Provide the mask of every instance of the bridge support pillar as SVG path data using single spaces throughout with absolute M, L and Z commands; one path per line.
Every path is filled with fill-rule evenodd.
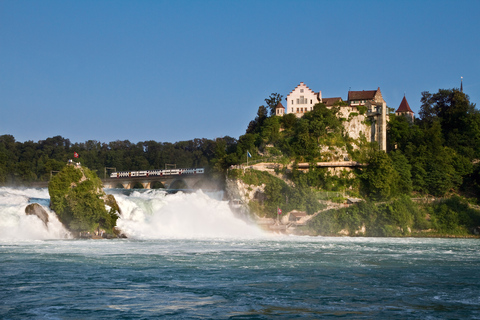
M 126 183 L 122 183 L 124 189 L 131 189 L 132 185 L 132 184 L 128 182 Z
M 151 189 L 151 182 L 143 182 L 141 183 L 144 189 Z

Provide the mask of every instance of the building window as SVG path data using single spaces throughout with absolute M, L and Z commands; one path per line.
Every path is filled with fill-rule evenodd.
M 300 104 L 300 101 L 297 97 L 297 104 Z
M 312 104 L 312 100 L 310 100 L 310 104 Z
M 297 114 L 299 112 L 299 108 L 297 108 Z
M 304 89 L 300 89 L 300 93 L 303 93 L 304 91 Z
M 294 100 L 291 100 L 292 106 L 294 104 Z

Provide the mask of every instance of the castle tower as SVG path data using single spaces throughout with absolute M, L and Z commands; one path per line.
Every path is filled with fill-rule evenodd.
M 280 101 L 275 108 L 275 115 L 278 116 L 283 116 L 285 113 L 285 109 L 281 103 Z
M 351 91 L 348 92 L 348 103 L 350 107 L 367 106 L 367 116 L 371 122 L 371 132 L 370 141 L 372 142 L 377 141 L 380 150 L 386 151 L 386 139 L 387 117 L 387 106 L 385 100 L 384 100 L 379 87 L 375 90 Z
M 399 107 L 396 111 L 395 113 L 397 116 L 402 115 L 404 115 L 409 121 L 413 122 L 414 120 L 414 113 L 411 109 L 407 101 L 405 96 L 404 96 L 401 102 Z

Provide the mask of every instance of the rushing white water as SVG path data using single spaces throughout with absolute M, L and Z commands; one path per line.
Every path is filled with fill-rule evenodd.
M 263 237 L 264 233 L 255 226 L 235 217 L 227 202 L 218 200 L 221 195 L 213 193 L 207 195 L 203 192 L 168 194 L 161 190 L 144 190 L 125 193 L 121 190 L 107 190 L 107 193 L 113 193 L 121 210 L 121 214 L 116 224 L 128 238 L 137 239 L 151 239 L 174 238 L 178 239 L 195 238 L 254 238 Z M 56 239 L 69 238 L 68 232 L 61 224 L 55 214 L 48 208 L 49 202 L 48 189 L 32 189 L 0 188 L 0 239 L 31 240 Z M 47 227 L 37 216 L 26 216 L 25 207 L 31 202 L 36 202 L 42 205 L 49 215 L 49 221 Z
M 235 217 L 226 201 L 219 201 L 212 195 L 208 195 L 200 191 L 193 193 L 179 193 L 168 195 L 163 191 L 154 190 L 139 192 L 134 192 L 129 195 L 114 194 L 122 212 L 121 216 L 117 221 L 117 225 L 129 238 L 142 239 L 175 238 L 248 238 L 264 236 L 262 232 L 255 226 Z
M 56 215 L 48 207 L 49 197 L 47 189 L 4 188 L 0 188 L 0 239 L 23 240 L 63 239 L 70 237 L 69 233 L 59 221 Z M 42 205 L 48 214 L 48 222 L 47 227 L 37 216 L 31 215 L 26 215 L 25 210 L 28 204 L 34 202 L 36 202 Z

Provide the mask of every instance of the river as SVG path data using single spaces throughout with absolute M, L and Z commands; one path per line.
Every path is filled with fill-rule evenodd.
M 25 206 L 32 201 L 47 207 L 49 202 L 47 189 L 26 189 L 0 188 L 0 319 L 147 319 L 165 318 L 178 319 L 324 319 L 335 318 L 358 319 L 480 319 L 479 239 L 360 238 L 338 237 L 307 237 L 266 234 L 256 227 L 234 217 L 227 204 L 219 195 L 200 192 L 169 195 L 162 191 L 124 192 L 113 190 L 123 213 L 117 223 L 130 238 L 110 240 L 72 240 L 51 211 L 47 228 L 37 217 L 24 215 Z

